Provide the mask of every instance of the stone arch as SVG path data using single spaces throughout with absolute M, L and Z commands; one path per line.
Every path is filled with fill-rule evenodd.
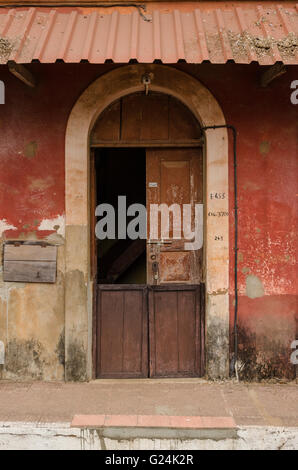
M 93 288 L 90 273 L 90 258 L 89 169 L 90 133 L 99 114 L 110 104 L 123 96 L 144 90 L 142 78 L 145 73 L 151 73 L 152 79 L 150 89 L 176 97 L 190 109 L 202 126 L 225 125 L 225 119 L 219 104 L 207 88 L 190 75 L 169 66 L 150 64 L 135 64 L 120 67 L 101 76 L 86 89 L 76 102 L 69 117 L 66 133 L 65 162 L 66 176 L 66 244 L 65 277 L 65 332 L 66 380 L 84 380 L 92 378 L 92 296 Z M 207 216 L 220 210 L 228 214 L 228 138 L 226 128 L 206 130 L 205 155 L 205 208 L 206 214 L 205 237 L 206 327 L 206 373 L 210 378 L 227 377 L 229 373 L 229 217 Z M 216 193 L 224 194 L 223 198 L 212 197 Z

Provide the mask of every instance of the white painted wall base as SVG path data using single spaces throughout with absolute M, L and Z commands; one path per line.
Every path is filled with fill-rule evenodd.
M 222 439 L 218 440 L 202 439 L 181 440 L 177 439 L 141 439 L 121 440 L 99 437 L 96 431 L 82 430 L 75 428 L 71 428 L 69 423 L 50 423 L 46 424 L 17 422 L 0 422 L 0 450 L 264 450 L 298 450 L 298 428 L 271 427 L 259 426 L 239 427 L 237 439 Z

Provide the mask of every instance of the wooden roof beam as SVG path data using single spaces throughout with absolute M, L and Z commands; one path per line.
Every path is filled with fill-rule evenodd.
M 273 80 L 282 75 L 286 73 L 287 69 L 283 63 L 277 62 L 269 68 L 264 72 L 262 74 L 260 78 L 260 83 L 262 87 L 267 87 Z
M 36 87 L 36 82 L 35 78 L 31 72 L 26 68 L 23 65 L 17 64 L 13 61 L 9 61 L 8 64 L 9 71 L 20 80 L 28 86 L 32 88 Z

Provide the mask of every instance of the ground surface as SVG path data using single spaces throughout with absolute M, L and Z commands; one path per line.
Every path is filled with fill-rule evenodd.
M 184 416 L 232 416 L 238 426 L 282 426 L 291 427 L 298 426 L 298 387 L 295 383 L 287 384 L 264 384 L 208 383 L 197 379 L 177 380 L 100 380 L 89 383 L 14 383 L 0 381 L 0 421 L 15 421 L 48 423 L 52 422 L 71 422 L 75 414 L 161 415 Z

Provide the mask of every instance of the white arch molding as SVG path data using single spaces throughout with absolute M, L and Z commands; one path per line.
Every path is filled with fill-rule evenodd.
M 223 112 L 212 94 L 197 80 L 184 72 L 168 66 L 160 65 L 135 64 L 120 67 L 101 76 L 86 89 L 73 107 L 67 124 L 65 156 L 66 174 L 66 258 L 65 293 L 65 334 L 66 380 L 84 380 L 92 378 L 92 281 L 90 276 L 89 183 L 89 136 L 97 117 L 109 104 L 125 95 L 143 90 L 142 77 L 144 73 L 153 72 L 153 79 L 149 89 L 174 96 L 185 104 L 197 118 L 202 126 L 225 124 Z M 227 129 L 206 130 L 205 161 L 205 250 L 206 316 L 206 375 L 211 378 L 227 377 L 229 373 L 229 224 L 228 217 L 207 216 L 209 212 L 228 211 L 228 142 Z M 224 194 L 224 198 L 220 199 L 212 197 L 214 193 Z

